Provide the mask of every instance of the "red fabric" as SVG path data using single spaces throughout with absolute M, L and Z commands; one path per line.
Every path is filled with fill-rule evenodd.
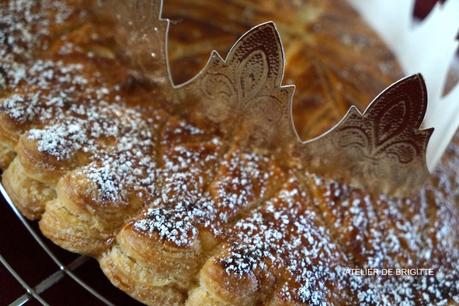
M 437 2 L 441 2 L 442 3 L 446 0 L 417 0 L 415 5 L 414 12 L 413 12 L 416 17 L 420 19 L 424 19 L 429 13 Z

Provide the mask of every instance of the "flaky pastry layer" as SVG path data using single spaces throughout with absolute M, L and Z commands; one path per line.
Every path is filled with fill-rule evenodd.
M 40 229 L 50 239 L 67 250 L 96 257 L 112 283 L 140 301 L 154 305 L 257 305 L 345 304 L 448 303 L 458 302 L 458 228 L 458 179 L 459 154 L 457 137 L 430 183 L 411 199 L 399 200 L 374 195 L 310 174 L 290 154 L 278 155 L 269 150 L 250 146 L 240 137 L 243 133 L 236 125 L 230 136 L 194 116 L 178 116 L 168 113 L 150 93 L 149 85 L 141 82 L 125 62 L 108 29 L 112 26 L 99 21 L 89 8 L 91 3 L 84 1 L 42 2 L 8 1 L 0 5 L 10 48 L 0 50 L 0 62 L 6 73 L 0 76 L 0 165 L 4 171 L 2 179 L 7 192 L 26 217 L 39 220 Z M 310 47 L 305 58 L 311 66 L 291 65 L 286 75 L 299 78 L 310 85 L 308 95 L 315 101 L 324 93 L 334 93 L 325 106 L 295 109 L 306 124 L 299 129 L 314 134 L 338 117 L 335 113 L 323 120 L 323 112 L 333 105 L 346 106 L 351 102 L 362 106 L 398 74 L 397 69 L 382 75 L 378 62 L 395 62 L 385 48 L 372 55 L 382 61 L 371 62 L 372 56 L 361 58 L 365 51 L 383 45 L 343 1 L 335 7 L 327 1 L 299 8 L 317 8 L 316 13 L 307 16 L 308 42 L 301 42 L 291 27 L 286 28 L 287 58 L 297 59 L 303 43 Z M 430 267 L 435 269 L 436 277 L 368 278 L 349 275 L 347 268 Z M 330 88 L 353 88 L 364 74 L 369 87 L 359 96 L 358 91 L 332 92 Z M 360 30 L 355 41 L 345 30 L 353 27 Z M 18 26 L 31 35 L 18 35 L 14 28 Z M 354 62 L 366 62 L 360 71 Z M 346 26 L 336 31 L 341 18 Z M 290 15 L 297 9 L 284 6 Z M 340 55 L 350 60 L 339 62 Z M 321 60 L 327 65 L 312 65 Z

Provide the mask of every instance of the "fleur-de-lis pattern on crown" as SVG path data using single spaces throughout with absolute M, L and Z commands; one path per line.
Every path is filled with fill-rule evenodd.
M 165 101 L 177 111 L 193 112 L 228 131 L 230 136 L 232 130 L 246 131 L 244 135 L 251 145 L 285 147 L 289 155 L 292 144 L 305 170 L 343 181 L 358 187 L 399 196 L 408 195 L 423 183 L 428 174 L 426 163 L 426 147 L 433 129 L 419 130 L 427 108 L 427 97 L 425 83 L 420 75 L 414 75 L 401 80 L 386 89 L 370 104 L 363 114 L 355 107 L 351 107 L 342 120 L 333 128 L 319 137 L 303 142 L 298 137 L 293 123 L 292 104 L 293 86 L 282 86 L 284 67 L 284 55 L 282 45 L 274 23 L 268 22 L 255 27 L 242 36 L 233 46 L 225 60 L 214 50 L 207 64 L 199 74 L 189 81 L 177 86 L 172 83 L 167 60 L 167 41 L 168 21 L 161 19 L 162 0 L 101 0 L 103 7 L 117 18 L 122 29 L 117 31 L 118 40 L 127 46 L 129 57 L 153 83 L 158 84 L 168 97 Z
M 298 147 L 301 152 L 303 161 L 308 162 L 308 169 L 326 176 L 344 180 L 356 186 L 372 190 L 401 196 L 406 195 L 423 183 L 428 173 L 425 156 L 428 141 L 434 129 L 419 130 L 427 108 L 427 95 L 424 81 L 420 75 L 414 75 L 403 79 L 390 86 L 371 102 L 363 114 L 355 107 L 351 107 L 342 120 L 333 128 L 319 138 L 301 143 Z
M 281 86 L 284 67 L 284 54 L 278 33 L 273 22 L 269 22 L 260 25 L 249 31 L 236 42 L 229 52 L 225 61 L 217 52 L 213 52 L 205 68 L 193 79 L 179 88 L 186 91 L 186 96 L 193 97 L 197 102 L 197 111 L 203 113 L 206 118 L 215 123 L 231 129 L 238 125 L 242 131 L 248 131 L 247 136 L 252 143 L 263 144 L 279 144 L 279 141 L 292 131 L 289 124 L 291 99 L 294 86 Z

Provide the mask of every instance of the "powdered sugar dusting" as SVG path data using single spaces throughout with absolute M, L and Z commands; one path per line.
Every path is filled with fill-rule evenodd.
M 270 200 L 263 206 L 251 213 L 249 217 L 238 221 L 232 231 L 234 234 L 221 257 L 217 261 L 222 265 L 229 276 L 243 277 L 248 274 L 252 274 L 261 282 L 274 277 L 282 285 L 278 294 L 283 298 L 313 305 L 321 305 L 325 303 L 337 302 L 338 298 L 331 289 L 338 288 L 336 273 L 343 256 L 331 239 L 326 228 L 322 226 L 315 212 L 308 207 L 309 197 L 295 177 L 291 176 L 288 181 L 275 197 Z M 346 294 L 341 287 L 341 301 L 345 302 Z M 285 280 L 281 271 L 288 272 L 289 276 Z
M 85 143 L 87 138 L 84 127 L 86 121 L 75 119 L 68 122 L 68 124 L 57 124 L 50 126 L 45 129 L 32 129 L 28 132 L 30 139 L 38 140 L 38 150 L 42 152 L 46 152 L 54 156 L 58 159 L 69 159 L 73 152 L 80 150 Z
M 62 118 L 70 105 L 83 101 L 95 98 L 95 88 L 88 87 L 89 80 L 82 75 L 89 74 L 84 72 L 82 63 L 65 63 L 61 61 L 41 60 L 39 59 L 31 66 L 24 70 L 24 82 L 19 86 L 14 87 L 13 95 L 8 96 L 2 101 L 1 110 L 7 114 L 18 123 L 23 123 L 37 121 L 47 121 L 53 118 Z M 95 79 L 100 75 L 95 71 L 91 77 L 93 81 L 91 85 L 95 85 Z M 57 82 L 60 86 L 55 86 Z
M 250 274 L 258 279 L 260 290 L 279 289 L 275 292 L 264 292 L 265 296 L 314 305 L 330 303 L 372 305 L 459 304 L 458 203 L 459 143 L 447 150 L 447 161 L 432 179 L 432 183 L 411 200 L 400 200 L 382 196 L 376 196 L 306 173 L 304 182 L 299 180 L 294 171 L 287 172 L 278 167 L 279 162 L 270 155 L 229 143 L 208 126 L 195 125 L 185 120 L 165 115 L 159 110 L 128 106 L 129 96 L 122 92 L 119 78 L 114 80 L 93 60 L 94 54 L 89 52 L 84 56 L 68 56 L 85 49 L 77 43 L 63 38 L 56 54 L 45 52 L 53 35 L 66 31 L 65 22 L 75 16 L 85 16 L 80 9 L 64 2 L 15 0 L 0 3 L 0 87 L 2 99 L 1 112 L 5 114 L 37 144 L 37 149 L 61 161 L 77 159 L 81 153 L 89 157 L 89 163 L 74 171 L 92 183 L 87 192 L 99 205 L 124 205 L 133 198 L 149 204 L 132 223 L 135 230 L 181 247 L 191 247 L 202 231 L 207 231 L 217 238 L 227 238 L 223 254 L 216 258 L 228 276 L 239 280 Z M 433 268 L 436 274 L 431 277 L 396 277 L 390 278 L 347 275 L 343 270 L 350 268 L 408 267 Z M 276 191 L 285 176 L 288 180 L 281 190 Z M 275 286 L 263 282 L 275 279 Z
M 40 1 L 14 0 L 16 1 L 2 1 L 0 4 L 0 59 L 0 91 L 7 86 L 15 86 L 21 81 L 25 79 L 26 63 L 32 59 L 34 54 L 48 47 L 48 38 L 53 35 L 51 26 L 58 30 L 60 25 L 70 18 L 79 9 L 74 6 L 66 4 L 65 1 L 52 1 L 48 0 Z
M 148 209 L 144 216 L 134 222 L 134 229 L 148 234 L 159 233 L 160 237 L 179 246 L 190 246 L 198 233 L 200 228 L 204 228 L 215 236 L 225 233 L 224 228 L 238 213 L 256 203 L 267 191 L 274 172 L 269 165 L 270 159 L 266 156 L 260 154 L 241 151 L 237 149 L 231 150 L 220 159 L 216 159 L 221 146 L 221 140 L 213 138 L 207 142 L 184 145 L 179 144 L 164 153 L 164 166 L 161 172 L 161 191 L 153 204 L 153 208 Z M 220 162 L 218 170 L 213 176 L 213 169 Z M 214 182 L 206 189 L 207 183 L 211 178 Z M 158 213 L 162 213 L 165 217 L 158 217 Z M 182 221 L 177 223 L 177 219 Z
M 21 62 L 21 69 L 13 71 L 12 67 L 5 65 L 4 69 L 15 76 L 14 82 L 8 82 L 10 94 L 3 99 L 0 111 L 5 114 L 15 123 L 18 130 L 26 131 L 25 136 L 36 143 L 37 150 L 53 157 L 58 161 L 75 161 L 78 167 L 81 154 L 89 164 L 77 171 L 95 184 L 96 190 L 88 190 L 96 201 L 117 203 L 126 199 L 127 195 L 133 192 L 140 198 L 145 198 L 154 193 L 157 167 L 156 160 L 156 145 L 158 130 L 164 119 L 164 113 L 147 106 L 141 107 L 127 106 L 129 97 L 121 89 L 128 76 L 116 60 L 111 60 L 109 73 L 106 73 L 107 63 L 100 63 L 91 56 L 80 56 L 86 41 L 101 41 L 96 26 L 92 28 L 89 19 L 84 23 L 92 33 L 88 40 L 77 38 L 81 35 L 66 35 L 67 30 L 78 31 L 81 20 L 73 20 L 73 26 L 63 24 L 74 15 L 84 20 L 85 12 L 77 8 L 78 2 L 68 5 L 51 1 L 44 1 L 37 3 L 26 1 L 10 1 L 5 4 L 5 15 L 6 31 L 1 35 L 7 35 L 10 42 L 10 57 L 5 60 Z M 56 55 L 48 51 L 41 55 L 39 51 L 46 49 L 48 40 L 61 47 Z M 25 38 L 16 33 L 19 26 L 27 34 Z M 60 37 L 51 37 L 54 33 L 51 28 L 62 32 Z
M 359 304 L 368 305 L 380 304 L 385 305 L 401 304 L 405 305 L 434 304 L 458 300 L 459 294 L 458 288 L 455 284 L 459 278 L 459 253 L 457 247 L 458 236 L 454 229 L 459 226 L 457 212 L 452 208 L 454 202 L 448 201 L 440 188 L 425 187 L 416 198 L 403 200 L 390 198 L 383 196 L 373 197 L 335 182 L 324 180 L 315 176 L 309 181 L 320 190 L 318 194 L 323 194 L 323 199 L 315 201 L 328 222 L 329 229 L 336 234 L 337 240 L 350 260 L 349 265 L 362 269 L 371 268 L 426 268 L 434 270 L 435 276 L 352 276 L 346 279 Z
M 215 203 L 205 189 L 207 179 L 212 176 L 212 169 L 217 161 L 218 155 L 222 145 L 221 139 L 213 137 L 207 142 L 200 143 L 178 144 L 165 149 L 163 157 L 163 166 L 160 172 L 161 177 L 160 188 L 154 201 L 141 218 L 137 219 L 134 223 L 134 229 L 152 236 L 155 232 L 163 239 L 182 247 L 191 245 L 198 235 L 198 226 L 206 227 L 215 232 L 217 231 Z M 180 134 L 180 130 L 175 130 Z
M 93 162 L 81 170 L 88 178 L 94 182 L 99 190 L 97 197 L 104 200 L 120 201 L 123 191 L 132 186 L 137 186 L 134 191 L 153 193 L 153 183 L 156 178 L 155 139 L 162 117 L 147 109 L 142 109 L 125 105 L 117 84 L 103 83 L 100 72 L 80 63 L 65 63 L 61 61 L 37 61 L 30 69 L 30 73 L 26 84 L 18 88 L 18 93 L 5 98 L 3 110 L 18 122 L 42 124 L 47 123 L 44 127 L 30 129 L 26 137 L 37 142 L 37 149 L 54 157 L 58 160 L 70 160 L 79 152 L 88 155 Z M 60 86 L 55 86 L 56 80 Z
M 265 154 L 235 149 L 234 151 L 230 151 L 221 162 L 220 174 L 219 179 L 213 183 L 210 190 L 219 204 L 219 218 L 223 222 L 227 222 L 233 219 L 235 215 L 252 204 L 254 202 L 266 196 L 273 182 L 277 182 L 279 171 L 271 158 L 269 154 Z

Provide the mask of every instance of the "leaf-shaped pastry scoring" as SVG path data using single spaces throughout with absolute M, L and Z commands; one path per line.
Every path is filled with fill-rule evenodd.
M 281 137 L 292 131 L 290 127 L 288 114 L 291 107 L 291 99 L 293 92 L 293 86 L 281 86 L 284 67 L 284 58 L 282 46 L 275 25 L 270 22 L 255 27 L 242 36 L 229 51 L 225 61 L 214 51 L 205 67 L 195 78 L 177 88 L 197 102 L 196 110 L 202 113 L 210 120 L 221 125 L 228 130 L 234 130 L 234 126 L 240 126 L 247 131 L 247 137 L 259 144 L 267 144 L 272 143 L 281 138 L 293 140 L 293 138 Z
M 366 111 L 362 114 L 353 106 L 343 119 L 332 129 L 321 137 L 301 144 L 301 148 L 307 163 L 313 170 L 329 177 L 343 179 L 350 182 L 359 187 L 368 188 L 374 191 L 404 195 L 414 190 L 423 182 L 428 173 L 426 165 L 425 154 L 428 140 L 433 129 L 419 130 L 426 111 L 427 103 L 426 87 L 421 75 L 414 75 L 398 81 L 380 94 L 369 106 Z

